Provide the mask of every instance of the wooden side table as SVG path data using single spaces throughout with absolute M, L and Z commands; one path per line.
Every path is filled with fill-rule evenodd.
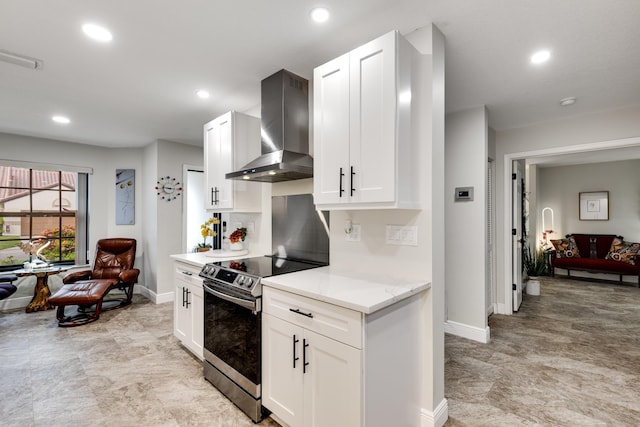
M 32 269 L 20 269 L 14 271 L 11 273 L 19 277 L 30 276 L 36 276 L 36 284 L 34 290 L 34 295 L 31 301 L 26 308 L 26 312 L 29 313 L 36 311 L 43 311 L 55 308 L 49 303 L 48 299 L 51 294 L 48 284 L 48 277 L 69 270 L 72 266 L 57 266 L 53 267 Z

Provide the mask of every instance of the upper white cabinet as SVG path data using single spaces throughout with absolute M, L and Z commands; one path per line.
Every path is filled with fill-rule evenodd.
M 238 169 L 260 155 L 260 122 L 258 118 L 231 111 L 209 122 L 204 125 L 204 151 L 206 184 L 205 191 L 205 205 L 208 210 L 216 211 L 261 212 L 261 184 L 244 182 L 225 179 L 225 174 Z
M 407 40 L 394 31 L 370 42 L 315 69 L 314 74 L 314 197 L 316 204 L 326 209 L 353 209 L 396 208 L 417 209 L 421 207 L 421 193 L 418 189 L 418 167 L 429 163 L 418 159 L 417 141 L 412 130 L 413 117 L 417 114 L 417 104 L 410 94 L 421 77 L 416 71 L 418 52 Z

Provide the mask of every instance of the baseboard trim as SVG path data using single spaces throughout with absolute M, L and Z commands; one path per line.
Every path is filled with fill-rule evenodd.
M 136 285 L 133 292 L 140 293 L 148 299 L 156 304 L 160 304 L 174 301 L 174 296 L 175 296 L 174 292 L 170 292 L 159 294 L 157 294 L 153 291 L 145 287 Z
M 497 314 L 512 314 L 512 311 L 507 311 L 507 307 L 511 307 L 505 304 L 501 303 L 495 303 L 494 306 L 494 313 Z
M 175 292 L 169 292 L 161 294 L 157 294 L 146 287 L 136 284 L 134 287 L 134 294 L 140 294 L 157 304 L 165 303 L 174 301 Z M 0 312 L 8 311 L 27 307 L 33 297 L 31 296 L 25 296 L 23 297 L 7 298 L 7 299 L 0 301 Z
M 27 296 L 23 297 L 8 298 L 0 302 L 0 311 L 7 311 L 22 308 L 26 308 L 30 302 L 33 297 L 31 296 Z
M 442 427 L 448 419 L 448 402 L 445 397 L 437 406 L 433 412 L 427 410 L 423 408 L 421 410 L 421 427 Z
M 445 333 L 451 334 L 483 343 L 488 343 L 490 340 L 490 329 L 488 326 L 484 329 L 471 326 L 452 321 L 446 321 L 444 324 L 444 329 Z

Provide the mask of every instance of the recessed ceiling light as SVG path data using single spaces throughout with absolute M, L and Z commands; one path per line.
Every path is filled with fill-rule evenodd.
M 577 100 L 575 97 L 568 97 L 560 100 L 559 103 L 562 106 L 569 106 L 575 104 Z
M 545 62 L 550 59 L 551 53 L 547 50 L 542 50 L 533 54 L 530 59 L 532 63 L 537 64 L 539 64 Z
M 82 27 L 83 32 L 88 36 L 98 41 L 104 42 L 108 42 L 112 40 L 112 35 L 110 31 L 103 27 L 93 24 L 84 24 Z
M 312 19 L 316 22 L 321 23 L 325 22 L 329 19 L 330 15 L 328 9 L 322 7 L 318 7 L 311 10 L 310 15 Z
M 198 97 L 202 98 L 204 99 L 209 98 L 210 95 L 208 91 L 204 90 L 198 90 L 196 93 Z
M 52 120 L 57 123 L 62 124 L 68 124 L 70 123 L 70 119 L 68 117 L 64 116 L 57 115 L 52 117 Z

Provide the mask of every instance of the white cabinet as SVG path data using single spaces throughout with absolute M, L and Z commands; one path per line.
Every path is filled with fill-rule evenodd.
M 204 148 L 206 191 L 205 197 L 206 209 L 214 211 L 255 212 L 261 212 L 261 184 L 226 179 L 225 174 L 237 170 L 260 155 L 260 122 L 258 118 L 231 111 L 209 122 L 204 125 Z
M 418 187 L 418 168 L 428 164 L 418 159 L 417 141 L 411 128 L 418 112 L 417 101 L 412 99 L 411 92 L 420 77 L 417 71 L 419 61 L 413 61 L 420 53 L 395 31 L 386 34 L 352 51 L 316 68 L 314 72 L 314 198 L 317 205 L 327 209 L 399 208 L 416 209 L 421 207 L 422 196 Z
M 262 403 L 275 417 L 291 427 L 328 427 L 341 426 L 357 427 L 420 426 L 421 368 L 421 339 L 423 335 L 421 309 L 423 302 L 418 294 L 366 315 L 358 311 L 266 285 L 263 289 L 262 347 Z
M 174 300 L 174 335 L 180 340 L 183 345 L 199 358 L 203 360 L 204 326 L 204 298 L 203 281 L 198 275 L 199 271 L 194 267 L 184 263 L 179 262 L 175 262 L 174 273 L 174 277 L 176 292 Z
M 360 315 L 356 312 L 291 294 L 265 288 L 265 304 L 263 318 L 263 405 L 273 412 L 279 419 L 291 426 L 361 426 L 361 403 L 362 365 L 361 350 L 336 339 L 345 335 L 343 330 L 355 327 L 355 333 L 359 335 Z M 326 332 L 333 329 L 343 331 L 336 334 L 322 335 L 319 331 Z

